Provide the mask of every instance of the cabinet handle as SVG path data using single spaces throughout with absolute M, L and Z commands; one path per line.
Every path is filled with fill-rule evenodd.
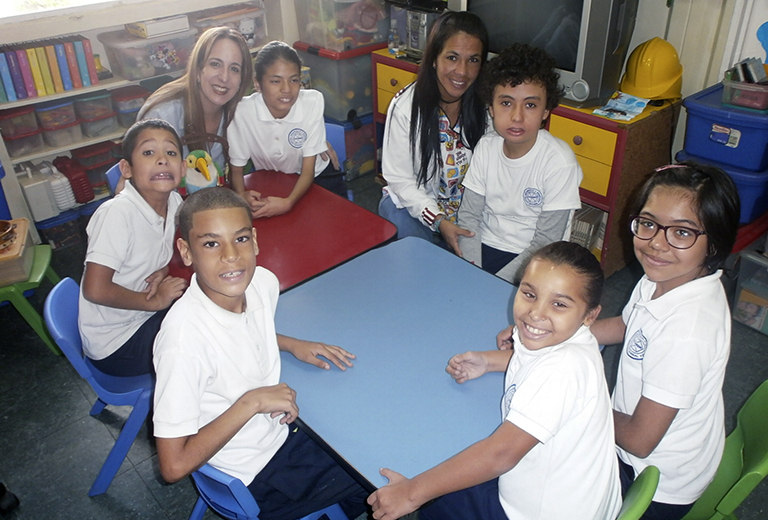
M 393 88 L 394 87 L 398 84 L 398 80 L 394 78 L 391 78 L 390 80 L 390 84 Z
M 572 140 L 575 145 L 578 146 L 582 144 L 583 140 L 582 136 L 578 135 L 575 135 Z

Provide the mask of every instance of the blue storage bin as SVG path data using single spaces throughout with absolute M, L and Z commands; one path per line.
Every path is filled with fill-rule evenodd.
M 80 228 L 79 221 L 80 211 L 76 208 L 61 213 L 57 216 L 52 218 L 37 222 L 36 226 L 43 240 L 50 244 L 53 249 L 84 245 L 84 237 Z
M 746 170 L 761 171 L 768 169 L 768 116 L 751 111 L 728 107 L 722 104 L 723 85 L 719 83 L 683 99 L 683 104 L 687 110 L 687 122 L 684 148 L 686 153 Z
M 5 220 L 10 220 L 11 216 L 10 212 L 1 182 L 0 185 L 0 219 Z M 0 181 L 5 175 L 4 168 L 0 164 Z
M 768 211 L 768 170 L 756 172 L 737 168 L 704 158 L 690 155 L 683 151 L 676 153 L 675 159 L 679 162 L 688 160 L 721 168 L 732 178 L 738 191 L 741 205 L 739 224 L 748 224 Z

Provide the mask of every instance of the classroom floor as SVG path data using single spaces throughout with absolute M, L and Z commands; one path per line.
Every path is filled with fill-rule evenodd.
M 88 415 L 95 396 L 86 383 L 80 379 L 65 358 L 54 356 L 20 317 L 11 306 L 0 306 L 0 329 L 2 336 L 0 351 L 0 481 L 21 498 L 21 507 L 4 518 L 21 520 L 46 518 L 118 520 L 131 519 L 187 519 L 197 495 L 189 479 L 171 485 L 164 484 L 159 476 L 154 445 L 145 428 L 140 432 L 119 472 L 106 494 L 93 498 L 87 497 L 87 491 L 111 448 L 128 409 L 110 407 L 96 418 Z M 768 375 L 768 337 L 738 323 L 734 323 L 731 354 L 724 387 L 727 432 L 734 428 L 736 412 L 747 397 Z M 630 266 L 609 277 L 603 301 L 604 315 L 614 315 L 619 312 L 638 276 L 638 271 Z M 70 276 L 79 281 L 82 272 L 83 246 L 54 251 L 52 265 L 60 276 Z M 741 520 L 768 519 L 768 481 L 764 481 L 736 512 Z M 375 212 L 381 189 L 371 176 L 356 179 L 350 183 L 355 202 Z M 619 348 L 609 346 L 604 353 L 609 386 L 614 384 Z M 50 287 L 45 281 L 41 289 L 30 299 L 41 312 L 44 296 Z M 205 518 L 218 518 L 209 511 Z

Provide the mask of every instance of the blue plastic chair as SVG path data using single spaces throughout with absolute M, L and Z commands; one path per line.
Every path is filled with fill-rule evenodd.
M 192 474 L 192 478 L 200 495 L 188 520 L 201 520 L 208 507 L 225 518 L 232 520 L 258 520 L 260 509 L 253 496 L 242 481 L 219 470 L 210 465 L 206 464 Z M 335 504 L 301 518 L 300 520 L 318 520 L 324 515 L 330 520 L 349 520 L 339 505 Z
M 346 171 L 345 163 L 346 159 L 345 128 L 341 125 L 327 122 L 325 123 L 326 137 L 326 141 L 330 143 L 337 155 L 340 166 L 340 171 Z
M 106 173 L 107 182 L 111 193 L 114 195 L 119 181 L 121 177 L 121 172 L 119 167 L 119 163 L 115 163 Z
M 118 377 L 105 374 L 98 369 L 83 355 L 80 335 L 78 328 L 78 310 L 79 286 L 75 281 L 67 277 L 60 281 L 49 293 L 44 304 L 44 319 L 50 333 L 61 350 L 80 376 L 88 382 L 98 397 L 89 414 L 94 416 L 100 413 L 107 404 L 118 406 L 127 405 L 133 408 L 99 473 L 89 491 L 89 496 L 99 495 L 106 491 L 126 456 L 139 430 L 148 416 L 154 385 L 153 377 L 149 374 L 135 377 Z

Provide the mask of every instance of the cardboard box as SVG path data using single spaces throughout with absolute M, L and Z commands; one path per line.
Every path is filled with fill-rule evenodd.
M 28 279 L 31 269 L 34 256 L 34 252 L 28 232 L 29 228 L 29 220 L 22 218 L 10 221 L 17 227 L 15 228 L 16 237 L 12 244 L 6 249 L 0 252 L 0 286 L 5 286 Z

